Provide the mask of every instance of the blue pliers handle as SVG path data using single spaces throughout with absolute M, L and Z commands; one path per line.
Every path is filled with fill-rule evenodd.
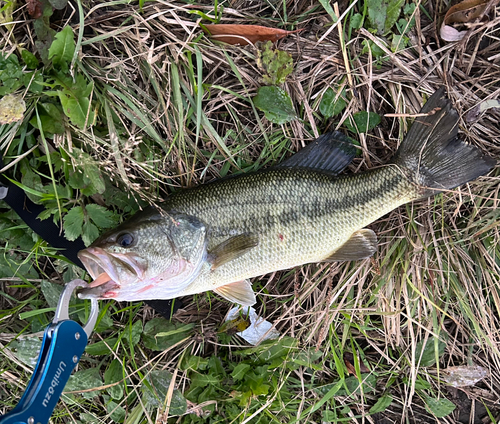
M 87 283 L 82 280 L 73 280 L 65 286 L 56 309 L 55 318 L 45 331 L 37 364 L 26 390 L 17 406 L 11 411 L 0 417 L 0 424 L 47 424 L 70 376 L 85 349 L 89 337 L 96 323 L 98 315 L 98 306 L 96 298 L 91 300 L 91 310 L 88 322 L 84 327 L 69 318 L 69 301 L 74 291 L 79 287 L 86 287 Z

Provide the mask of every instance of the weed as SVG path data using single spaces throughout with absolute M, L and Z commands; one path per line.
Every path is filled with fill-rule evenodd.
M 241 1 L 193 5 L 182 2 L 80 2 L 75 14 L 61 2 L 42 2 L 38 19 L 8 1 L 2 11 L 7 23 L 0 26 L 5 43 L 0 54 L 0 94 L 25 101 L 25 111 L 12 110 L 13 121 L 0 126 L 0 145 L 5 165 L 3 173 L 20 185 L 31 199 L 47 208 L 40 218 L 61 222 L 66 239 L 83 238 L 86 243 L 148 203 L 158 203 L 173 191 L 241 172 L 249 172 L 273 165 L 329 129 L 342 129 L 358 140 L 360 153 L 349 170 L 355 172 L 387 163 L 425 98 L 442 84 L 449 83 L 449 94 L 460 113 L 496 93 L 498 41 L 488 26 L 477 37 L 477 45 L 488 47 L 459 53 L 434 38 L 432 14 L 441 7 L 437 2 L 417 6 L 400 0 L 351 3 L 342 22 L 343 43 L 332 29 L 339 19 L 329 2 L 256 3 Z M 171 321 L 155 317 L 153 310 L 139 303 L 130 304 L 102 301 L 95 333 L 53 416 L 53 421 L 137 423 L 166 422 L 239 422 L 243 423 L 402 421 L 461 420 L 467 408 L 477 415 L 494 418 L 498 413 L 498 352 L 500 257 L 498 226 L 498 172 L 449 193 L 395 210 L 372 226 L 379 236 L 379 251 L 373 259 L 354 263 L 313 264 L 260 277 L 253 281 L 259 300 L 258 314 L 273 322 L 281 337 L 252 348 L 222 326 L 229 304 L 210 293 L 188 297 Z M 40 333 L 50 321 L 63 283 L 83 274 L 65 260 L 4 206 L 0 214 L 0 231 L 3 241 L 0 262 L 0 414 L 13 408 L 27 385 L 40 344 Z M 212 43 L 198 27 L 200 19 L 226 23 L 252 23 L 270 26 L 301 25 L 305 30 L 260 53 L 252 47 L 230 47 Z M 490 377 L 460 391 L 484 403 L 484 410 L 466 403 L 441 377 L 449 366 L 473 364 L 490 370 Z M 461 124 L 461 136 L 495 157 L 499 155 L 497 112 L 491 111 L 473 125 Z M 276 120 L 259 106 L 259 98 L 278 94 L 283 101 Z M 71 304 L 72 317 L 84 322 L 90 310 L 84 301 Z M 262 67 L 271 85 L 262 87 Z M 349 61 L 348 79 L 344 59 Z

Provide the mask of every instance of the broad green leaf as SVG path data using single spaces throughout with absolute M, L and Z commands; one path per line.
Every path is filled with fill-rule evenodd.
M 390 405 L 392 403 L 393 397 L 389 395 L 383 395 L 383 396 L 378 399 L 378 400 L 369 410 L 370 414 L 373 414 L 385 411 Z
M 181 368 L 183 371 L 188 370 L 192 370 L 196 371 L 201 370 L 206 370 L 207 368 L 208 363 L 208 359 L 200 357 L 201 356 L 191 355 L 187 356 L 187 354 L 183 359 Z
M 50 18 L 53 13 L 53 7 L 47 2 L 43 2 L 42 5 L 43 9 L 42 13 L 43 13 L 42 17 L 34 20 L 33 25 L 36 36 L 35 46 L 37 51 L 40 55 L 45 65 L 49 65 L 49 49 L 54 39 L 54 35 L 57 33 L 51 28 L 50 22 Z
M 50 3 L 54 8 L 58 10 L 62 10 L 67 5 L 68 1 L 69 0 L 49 0 Z
M 85 170 L 84 179 L 90 181 L 92 186 L 96 193 L 103 194 L 106 188 L 104 180 L 98 167 L 94 164 L 93 158 L 85 164 Z M 101 228 L 107 228 L 106 226 Z
M 332 19 L 334 23 L 337 22 L 338 19 L 330 3 L 330 0 L 319 0 L 320 3 L 328 14 L 329 14 Z
M 143 331 L 143 327 L 142 322 L 139 320 L 130 325 L 127 325 L 124 330 L 124 335 L 123 340 L 127 342 L 129 345 L 134 346 L 140 341 L 141 335 Z
M 96 424 L 96 418 L 94 414 L 83 412 L 84 413 L 80 413 L 79 416 L 78 424 Z M 74 396 L 72 396 L 73 402 L 69 404 L 73 404 L 78 403 L 74 401 Z
M 62 87 L 65 93 L 72 96 L 76 98 L 88 98 L 92 92 L 94 85 L 92 81 L 88 81 L 83 74 L 77 74 L 74 78 L 61 72 L 56 72 L 55 78 L 55 82 Z
M 387 17 L 387 6 L 386 1 L 382 0 L 366 0 L 366 4 L 368 11 L 368 17 L 371 24 L 374 29 L 376 29 L 379 34 L 384 34 L 385 24 Z
M 83 172 L 79 169 L 74 169 L 76 170 L 71 170 L 69 173 L 68 184 L 74 189 L 82 189 L 89 186 L 90 185 L 90 181 L 85 180 Z
M 436 355 L 435 344 L 435 338 L 432 336 L 427 339 L 427 344 L 426 342 L 424 346 L 424 340 L 417 343 L 416 348 L 416 360 L 420 362 L 420 367 L 428 367 L 433 366 L 436 362 L 436 356 L 438 359 L 441 358 L 444 353 L 446 347 L 446 343 L 440 340 L 438 341 L 437 345 L 438 351 Z
M 363 24 L 363 17 L 361 14 L 357 13 L 353 15 L 350 20 L 349 25 L 351 29 L 356 29 L 356 30 L 361 28 Z
M 14 219 L 9 219 L 14 216 L 11 211 L 6 213 L 0 214 L 0 233 L 4 241 L 8 241 L 7 245 L 9 249 L 14 249 L 18 248 L 25 251 L 30 251 L 38 239 L 38 236 L 30 230 L 23 226 L 18 226 L 19 223 Z M 10 255 L 1 255 L 3 260 Z M 7 277 L 12 277 L 11 271 L 9 275 L 1 275 Z M 0 264 L 4 261 L 0 260 Z
M 44 82 L 44 77 L 41 71 L 35 71 L 29 72 L 23 74 L 22 81 L 23 85 L 29 88 L 29 92 L 33 93 L 38 94 L 42 92 L 44 88 L 43 84 Z
M 170 384 L 172 378 L 172 374 L 165 370 L 152 370 L 147 377 L 149 384 L 144 383 L 142 384 L 143 404 L 150 408 L 162 408 L 166 406 L 167 395 Z M 187 409 L 187 402 L 186 400 L 178 389 L 174 389 L 170 404 L 169 415 L 181 415 L 185 413 Z
M 372 55 L 377 59 L 382 58 L 385 56 L 385 52 L 376 44 L 373 41 L 364 39 L 362 43 L 363 48 L 361 53 L 364 54 L 369 52 L 367 51 L 371 51 Z
M 454 403 L 445 398 L 438 399 L 429 397 L 425 399 L 426 409 L 433 414 L 438 418 L 442 418 L 450 414 L 455 410 L 456 406 Z
M 406 0 L 389 0 L 387 2 L 386 19 L 384 29 L 384 33 L 388 33 L 397 21 L 401 13 L 402 8 Z
M 34 367 L 37 363 L 42 341 L 38 338 L 34 337 L 25 337 L 12 341 L 8 346 L 9 348 L 19 360 L 28 365 Z
M 22 83 L 20 79 L 23 73 L 17 57 L 15 54 L 12 54 L 6 58 L 3 53 L 0 53 L 0 81 L 3 85 L 0 85 L 0 96 L 3 96 L 13 92 L 21 87 Z
M 348 122 L 345 123 L 346 126 L 351 132 L 360 134 L 361 133 L 365 133 L 376 127 L 382 121 L 379 115 L 373 112 L 360 111 L 353 115 L 354 125 L 352 125 Z
M 339 94 L 335 92 L 332 88 L 328 88 L 323 95 L 319 107 L 319 109 L 322 115 L 327 118 L 340 114 L 344 110 L 347 105 L 346 98 L 346 93 L 345 89 Z
M 110 364 L 104 374 L 104 381 L 105 385 L 114 384 L 120 382 L 123 378 L 123 366 L 120 360 L 114 359 Z M 107 388 L 106 390 L 112 398 L 116 400 L 120 400 L 123 396 L 124 388 L 123 382 L 115 385 Z
M 42 107 L 41 113 L 45 112 L 48 116 L 55 120 L 59 121 L 63 127 L 64 128 L 63 116 L 64 116 L 60 106 L 59 107 L 54 104 L 55 103 L 43 102 L 45 103 L 40 103 L 40 107 L 41 105 Z
M 53 134 L 60 134 L 64 133 L 65 129 L 64 124 L 62 120 L 56 120 L 50 116 L 43 114 L 45 115 L 40 115 L 40 122 L 44 132 L 44 135 L 49 138 L 53 138 Z M 40 129 L 38 125 L 38 119 L 35 117 L 30 120 L 30 124 L 32 124 L 34 128 Z
M 221 380 L 219 376 L 212 374 L 194 374 L 191 378 L 191 386 L 194 387 L 205 387 L 209 385 L 215 385 L 219 384 L 220 380 Z
M 367 0 L 366 3 L 368 10 L 368 17 L 372 27 L 381 35 L 386 35 L 397 21 L 400 15 L 404 0 Z
M 39 62 L 35 55 L 29 51 L 25 49 L 23 49 L 21 53 L 22 58 L 24 62 L 29 69 L 35 69 L 39 66 Z
M 59 300 L 61 294 L 64 288 L 64 286 L 60 284 L 53 283 L 47 280 L 42 280 L 41 285 L 41 290 L 47 302 L 50 307 L 57 307 Z
M 95 204 L 90 204 L 85 207 L 86 211 L 91 220 L 100 228 L 110 228 L 114 226 L 118 223 L 118 218 L 113 212 L 108 210 L 102 206 Z
M 39 278 L 38 272 L 34 269 L 32 261 L 25 261 L 24 258 L 13 256 L 9 257 L 5 255 L 0 255 L 0 278 L 5 277 L 9 278 L 18 276 L 26 279 L 33 278 Z
M 85 245 L 88 246 L 99 237 L 99 231 L 97 227 L 92 223 L 88 221 L 87 221 L 83 223 L 82 232 L 82 239 Z
M 89 114 L 89 118 L 88 122 L 92 122 L 93 116 L 92 112 L 89 110 L 90 102 L 88 98 L 84 97 L 76 98 L 63 92 L 64 91 L 59 91 L 58 94 L 65 114 L 70 119 L 72 123 L 82 129 L 83 129 L 87 120 L 87 114 Z
M 41 108 L 39 108 L 39 116 L 40 120 L 45 136 L 51 137 L 52 134 L 60 134 L 64 133 L 65 129 L 64 120 L 64 115 L 62 111 L 54 104 L 49 102 L 40 104 Z M 35 116 L 29 121 L 35 128 L 40 129 L 38 124 L 38 120 L 36 116 Z
M 398 35 L 394 34 L 392 38 L 391 47 L 392 52 L 397 52 L 402 50 L 407 46 L 407 42 L 409 41 L 408 37 L 407 37 L 403 35 Z
M 266 41 L 258 51 L 257 63 L 259 67 L 264 72 L 263 77 L 264 83 L 271 85 L 280 84 L 285 82 L 287 76 L 290 75 L 293 70 L 293 60 L 291 55 L 287 52 L 272 48 L 274 44 L 270 41 Z
M 283 124 L 292 120 L 296 119 L 296 114 L 292 104 L 291 98 L 289 96 L 285 91 L 278 87 L 274 86 L 265 86 L 259 88 L 258 93 L 253 99 L 254 104 L 259 110 L 263 111 L 267 119 L 272 122 L 278 124 Z
M 118 339 L 116 337 L 112 337 L 86 346 L 85 352 L 90 355 L 100 356 L 101 355 L 107 355 L 111 353 Z
M 234 380 L 238 381 L 244 379 L 246 373 L 250 370 L 251 366 L 251 365 L 244 363 L 239 363 L 234 369 L 231 374 Z
M 90 369 L 82 370 L 78 371 L 70 377 L 64 389 L 65 392 L 74 391 L 86 390 L 94 388 L 99 388 L 103 385 L 103 381 L 100 375 L 98 368 L 88 368 Z M 80 393 L 84 398 L 89 399 L 99 394 L 99 391 L 95 390 L 96 391 L 85 392 Z
M 240 356 L 247 356 L 258 355 L 258 360 L 268 364 L 270 360 L 277 358 L 284 358 L 288 356 L 289 352 L 295 349 L 298 345 L 298 341 L 291 337 L 282 337 L 279 341 L 273 340 L 268 340 L 257 346 L 235 351 L 234 354 Z
M 93 123 L 94 117 L 94 113 L 90 106 L 89 96 L 93 89 L 93 82 L 88 82 L 82 74 L 77 74 L 74 79 L 60 72 L 58 72 L 55 79 L 56 83 L 64 88 L 61 90 L 57 91 L 57 95 L 59 96 L 64 112 L 70 119 L 73 124 L 83 128 L 86 122 L 89 124 Z
M 210 373 L 218 375 L 225 376 L 226 374 L 224 367 L 220 358 L 216 356 L 211 356 L 209 359 L 208 364 L 208 368 L 210 371 Z
M 23 185 L 40 193 L 44 193 L 45 189 L 42 183 L 40 175 L 34 172 L 27 162 L 23 161 L 21 163 L 21 174 L 22 172 L 21 182 Z M 27 197 L 36 204 L 40 204 L 41 197 L 25 190 Z
M 64 217 L 63 222 L 63 226 L 65 234 L 66 239 L 70 241 L 76 240 L 82 233 L 84 218 L 84 214 L 82 206 L 74 206 Z
M 66 26 L 60 32 L 55 35 L 55 39 L 52 43 L 49 49 L 49 59 L 51 59 L 55 67 L 65 72 L 69 71 L 68 70 L 68 64 L 72 61 L 75 49 L 74 35 L 71 26 Z
M 167 349 L 187 337 L 190 333 L 194 325 L 190 324 L 181 324 L 170 322 L 162 318 L 154 318 L 145 324 L 142 339 L 145 347 L 155 351 L 162 351 Z
M 121 406 L 117 403 L 111 400 L 112 401 L 107 402 L 106 406 L 106 410 L 109 415 L 110 419 L 114 422 L 119 423 L 123 423 L 126 416 L 126 410 Z
M 106 330 L 107 330 L 114 326 L 114 322 L 110 315 L 109 309 L 107 309 L 103 315 L 100 318 L 94 330 L 94 332 L 99 334 Z
M 90 196 L 96 194 L 103 194 L 106 190 L 106 185 L 99 169 L 95 162 L 89 155 L 82 151 L 75 149 L 73 153 L 78 154 L 81 160 L 76 169 L 69 171 L 69 185 L 73 188 L 82 190 L 82 194 Z M 120 194 L 124 195 L 127 200 L 130 201 L 124 193 L 120 191 Z M 110 188 L 111 193 L 114 190 Z
M 296 366 L 292 368 L 296 370 L 298 366 L 304 366 L 310 368 L 316 369 L 317 370 L 321 370 L 324 366 L 322 362 L 315 364 L 315 362 L 319 360 L 323 356 L 323 352 L 320 350 L 317 351 L 312 349 L 304 349 L 291 356 L 289 359 L 289 364 Z

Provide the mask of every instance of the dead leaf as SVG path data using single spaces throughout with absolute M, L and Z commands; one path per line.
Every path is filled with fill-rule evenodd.
M 491 99 L 487 100 L 480 103 L 468 112 L 466 116 L 466 121 L 469 122 L 473 122 L 477 120 L 482 112 L 493 108 L 500 109 L 500 100 Z
M 345 352 L 343 356 L 345 365 L 348 370 L 350 374 L 356 375 L 356 372 L 354 364 L 354 358 L 353 354 L 349 352 Z M 369 373 L 370 371 L 368 367 L 364 364 L 362 360 L 358 357 L 359 361 L 360 372 L 363 373 Z
M 477 365 L 472 365 L 470 366 L 461 366 L 449 367 L 441 371 L 440 375 L 441 379 L 449 384 L 454 387 L 461 387 L 472 386 L 481 380 L 489 375 L 488 369 L 482 367 Z
M 253 44 L 259 41 L 270 41 L 275 42 L 288 35 L 302 31 L 304 29 L 301 29 L 290 31 L 254 25 L 224 24 L 211 24 L 202 26 L 203 30 L 214 40 L 221 41 L 233 45 L 244 45 Z
M 478 18 L 482 17 L 487 7 L 490 0 L 465 0 L 451 7 L 446 14 L 440 30 L 440 35 L 443 40 L 452 42 L 455 41 L 460 41 L 468 31 L 459 31 L 450 24 L 460 23 L 464 24 L 473 22 Z
M 26 5 L 27 3 L 27 9 L 29 14 L 32 18 L 37 19 L 41 17 L 42 15 L 43 6 L 41 1 L 39 0 L 27 0 Z
M 8 124 L 19 121 L 23 118 L 26 107 L 25 103 L 22 97 L 14 94 L 10 94 L 3 97 L 0 101 L 0 124 Z

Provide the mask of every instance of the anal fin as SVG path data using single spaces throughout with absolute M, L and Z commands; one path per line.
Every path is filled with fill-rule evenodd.
M 242 234 L 235 236 L 228 239 L 216 246 L 209 252 L 209 257 L 212 263 L 212 269 L 215 269 L 226 263 L 239 257 L 258 245 L 259 237 L 253 234 Z
M 244 306 L 253 306 L 256 302 L 256 298 L 249 280 L 240 281 L 222 286 L 213 291 L 218 294 L 227 300 Z
M 348 241 L 332 254 L 324 260 L 328 262 L 341 261 L 347 261 L 363 259 L 370 257 L 377 251 L 377 238 L 375 233 L 369 229 L 363 229 L 356 232 L 350 237 Z

